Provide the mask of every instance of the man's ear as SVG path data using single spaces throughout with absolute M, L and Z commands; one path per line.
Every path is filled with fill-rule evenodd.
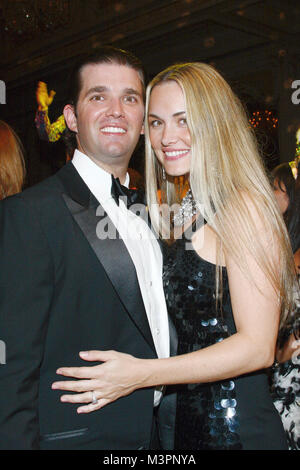
M 63 112 L 66 123 L 68 128 L 72 131 L 77 133 L 78 131 L 77 124 L 77 120 L 73 105 L 69 104 L 67 104 L 64 108 Z

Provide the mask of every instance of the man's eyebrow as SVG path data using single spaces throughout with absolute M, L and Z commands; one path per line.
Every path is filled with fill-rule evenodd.
M 126 88 L 122 91 L 126 94 L 132 94 L 140 96 L 142 96 L 141 92 L 140 92 L 137 90 L 133 88 Z
M 104 86 L 97 86 L 90 88 L 85 94 L 85 96 L 87 96 L 94 93 L 102 93 L 106 91 L 108 91 L 108 87 Z
M 91 94 L 96 93 L 100 93 L 107 92 L 110 90 L 109 87 L 105 86 L 96 86 L 91 88 L 86 92 L 85 96 L 89 96 Z M 131 94 L 136 95 L 141 97 L 142 95 L 139 91 L 133 88 L 126 88 L 121 92 L 127 94 Z

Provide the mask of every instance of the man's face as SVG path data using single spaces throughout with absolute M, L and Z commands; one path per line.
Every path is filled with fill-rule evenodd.
M 65 117 L 69 128 L 77 133 L 78 149 L 105 168 L 117 165 L 127 165 L 136 146 L 142 130 L 144 114 L 143 91 L 142 86 L 138 72 L 129 66 L 105 63 L 85 65 L 81 71 L 81 89 L 76 107 L 76 113 L 70 105 L 65 106 Z

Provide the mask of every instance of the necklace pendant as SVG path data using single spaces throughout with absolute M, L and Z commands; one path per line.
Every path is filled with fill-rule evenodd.
M 178 212 L 174 215 L 174 219 L 173 219 L 175 227 L 176 226 L 183 226 L 185 223 L 187 221 L 196 214 L 197 209 L 196 208 L 196 204 L 193 198 L 190 188 L 182 200 Z

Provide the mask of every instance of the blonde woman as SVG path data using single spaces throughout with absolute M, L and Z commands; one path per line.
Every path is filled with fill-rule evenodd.
M 265 369 L 273 364 L 278 326 L 290 312 L 293 278 L 293 261 L 288 236 L 256 147 L 256 143 L 241 105 L 226 82 L 214 68 L 201 63 L 187 63 L 171 66 L 153 79 L 147 89 L 146 149 L 147 189 L 148 203 L 153 224 L 163 240 L 165 255 L 163 279 L 168 309 L 178 333 L 178 355 L 167 359 L 145 360 L 113 351 L 92 351 L 81 353 L 81 357 L 88 361 L 103 361 L 102 365 L 80 368 L 62 368 L 57 373 L 85 380 L 60 382 L 56 387 L 81 393 L 63 396 L 61 400 L 73 403 L 90 403 L 92 389 L 99 402 L 80 407 L 78 412 L 92 412 L 138 388 L 180 384 L 177 388 L 177 410 L 175 436 L 175 449 L 287 449 L 286 442 L 281 422 L 270 397 Z M 174 183 L 183 174 L 191 186 L 173 217 L 164 217 L 166 205 L 173 208 L 179 193 Z M 156 198 L 160 188 L 160 202 Z
M 12 128 L 6 123 L 0 120 L 0 200 L 17 193 L 21 191 L 24 182 L 25 174 L 25 166 L 22 147 L 20 140 Z

